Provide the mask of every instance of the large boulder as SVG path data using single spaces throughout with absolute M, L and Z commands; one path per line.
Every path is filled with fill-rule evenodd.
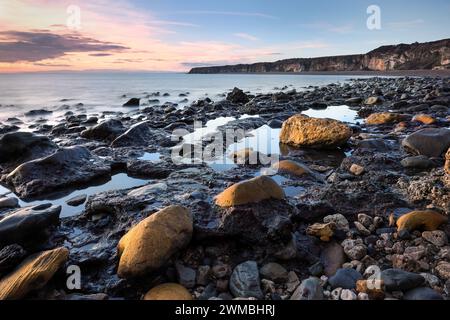
M 111 167 L 103 162 L 101 159 L 91 154 L 87 148 L 79 146 L 62 148 L 52 155 L 30 161 L 22 164 L 9 174 L 2 177 L 2 181 L 12 187 L 19 196 L 23 198 L 31 198 L 68 188 L 72 188 L 78 185 L 83 185 L 96 178 L 110 175 L 111 171 Z
M 20 243 L 28 239 L 33 239 L 36 235 L 41 233 L 49 227 L 58 223 L 61 210 L 61 206 L 53 206 L 49 205 L 41 205 L 23 208 L 17 210 L 4 216 L 0 221 L 0 243 L 3 244 Z
M 0 139 L 0 164 L 20 162 L 22 160 L 27 160 L 46 155 L 54 151 L 57 147 L 51 140 L 44 136 L 39 136 L 29 132 L 16 132 L 3 135 Z
M 125 131 L 121 121 L 114 119 L 110 119 L 103 122 L 81 132 L 81 137 L 88 139 L 101 140 L 112 141 Z
M 215 198 L 215 203 L 221 207 L 228 207 L 260 202 L 264 200 L 272 199 L 276 199 L 280 200 L 286 198 L 283 189 L 271 178 L 267 176 L 260 176 L 255 178 L 237 183 L 226 189 Z
M 122 147 L 128 147 L 132 146 L 139 147 L 145 147 L 153 145 L 158 145 L 167 147 L 175 145 L 170 139 L 163 131 L 151 127 L 151 121 L 145 121 L 136 124 L 131 127 L 125 132 L 119 136 L 113 141 L 111 145 L 113 148 Z
M 407 150 L 413 153 L 430 157 L 437 157 L 441 156 L 444 152 L 450 148 L 450 129 L 442 128 L 426 128 L 413 133 L 404 139 L 402 142 L 403 147 Z
M 46 285 L 56 272 L 68 259 L 69 252 L 65 247 L 55 249 L 38 253 L 30 256 L 12 271 L 0 280 L 0 300 L 15 300 L 24 298 L 31 291 L 40 289 Z
M 141 276 L 158 269 L 164 265 L 176 252 L 187 246 L 191 239 L 193 231 L 193 220 L 191 214 L 186 208 L 178 206 L 170 206 L 165 208 L 145 219 L 129 230 L 121 239 L 118 245 L 119 264 L 117 274 L 122 278 L 129 278 Z
M 143 298 L 143 300 L 166 300 L 173 301 L 192 300 L 192 296 L 188 290 L 182 286 L 178 284 L 174 283 L 164 283 L 153 288 L 147 292 Z
M 352 130 L 345 124 L 337 120 L 313 118 L 301 114 L 299 115 L 295 115 L 284 122 L 282 128 L 280 135 L 280 142 L 297 147 L 322 148 L 333 148 L 341 146 L 346 143 L 352 134 Z

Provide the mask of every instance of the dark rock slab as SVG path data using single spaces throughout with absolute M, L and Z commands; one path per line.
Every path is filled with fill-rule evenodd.
M 399 269 L 388 269 L 381 272 L 381 278 L 384 282 L 386 290 L 389 291 L 407 291 L 419 287 L 425 283 L 425 279 L 421 275 L 409 272 Z
M 125 131 L 121 121 L 113 119 L 108 120 L 103 122 L 81 132 L 81 136 L 87 139 L 104 140 L 111 141 L 113 140 Z

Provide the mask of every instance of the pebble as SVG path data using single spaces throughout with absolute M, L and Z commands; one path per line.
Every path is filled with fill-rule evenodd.
M 341 300 L 346 300 L 348 301 L 357 300 L 357 295 L 351 290 L 347 289 L 343 289 L 340 296 Z
M 334 276 L 330 277 L 328 281 L 331 286 L 333 289 L 338 288 L 351 289 L 355 289 L 356 287 L 356 282 L 359 280 L 363 279 L 362 275 L 357 271 L 353 269 L 347 269 L 339 269 Z
M 338 230 L 349 231 L 349 223 L 347 219 L 341 214 L 333 214 L 335 215 L 331 215 L 324 217 L 323 222 L 325 223 L 329 223 L 334 222 Z
M 442 247 L 446 245 L 448 242 L 447 236 L 444 231 L 438 230 L 434 230 L 436 231 L 426 231 L 422 233 L 422 237 L 427 241 L 433 244 L 438 247 Z
M 362 240 L 363 239 L 352 240 L 354 239 L 347 239 L 342 242 L 342 246 L 346 255 L 351 259 L 354 260 L 359 260 L 363 258 L 367 253 L 367 249 Z

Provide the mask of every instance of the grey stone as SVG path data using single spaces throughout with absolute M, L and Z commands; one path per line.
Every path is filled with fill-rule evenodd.
M 263 294 L 260 285 L 260 281 L 258 267 L 256 261 L 247 261 L 236 266 L 231 276 L 230 281 L 230 289 L 232 293 L 235 297 L 241 297 L 248 298 L 253 297 L 259 299 L 263 299 Z
M 419 155 L 424 155 L 428 157 L 438 157 L 442 155 L 450 146 L 450 130 L 446 128 L 426 128 L 413 133 L 407 137 L 402 141 L 402 146 L 406 149 L 415 153 Z
M 339 269 L 334 276 L 330 277 L 328 281 L 333 289 L 337 288 L 350 289 L 355 289 L 356 287 L 356 282 L 359 280 L 363 279 L 362 275 L 357 271 L 354 269 L 348 268 L 344 268 L 346 269 Z
M 407 291 L 419 287 L 425 283 L 425 278 L 418 274 L 413 273 L 409 272 L 399 269 L 389 269 L 381 271 L 381 278 L 384 282 L 386 290 L 390 292 L 395 291 Z
M 271 262 L 264 265 L 260 270 L 260 274 L 262 278 L 271 280 L 275 282 L 276 283 L 281 283 L 286 281 L 288 277 L 288 271 L 282 266 L 280 264 Z
M 303 280 L 298 288 L 294 292 L 289 300 L 323 300 L 323 290 L 319 279 L 315 277 L 310 277 L 310 278 Z

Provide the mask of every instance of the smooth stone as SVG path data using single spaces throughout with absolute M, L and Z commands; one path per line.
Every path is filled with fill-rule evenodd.
M 320 257 L 321 262 L 324 267 L 324 271 L 325 275 L 329 277 L 334 275 L 338 269 L 342 267 L 346 260 L 346 256 L 344 251 L 341 245 L 337 243 L 333 242 L 326 245 L 322 251 Z
M 409 157 L 403 159 L 401 162 L 401 165 L 406 168 L 411 168 L 426 169 L 432 166 L 433 165 L 432 161 L 426 156 L 421 155 L 417 156 Z
M 425 283 L 425 278 L 418 274 L 413 273 L 409 272 L 399 269 L 388 269 L 382 271 L 380 276 L 384 283 L 386 290 L 390 292 L 397 291 L 407 291 L 419 287 Z
M 286 281 L 288 277 L 288 272 L 284 267 L 277 263 L 272 262 L 264 265 L 260 270 L 260 274 L 262 278 L 271 280 L 272 281 L 276 283 L 282 283 Z
M 258 267 L 256 261 L 249 261 L 242 263 L 235 267 L 230 278 L 230 283 L 229 283 L 231 292 L 235 297 L 240 298 L 248 298 L 252 297 L 258 299 L 263 299 L 264 296 L 260 286 L 260 281 Z
M 450 146 L 450 129 L 444 128 L 427 128 L 415 132 L 405 138 L 402 142 L 402 146 L 409 151 L 411 151 L 419 155 L 424 155 L 430 157 L 438 157 L 442 155 Z
M 196 281 L 196 272 L 194 269 L 185 266 L 180 263 L 176 263 L 176 269 L 179 283 L 185 287 L 187 288 L 191 288 L 195 287 Z
M 437 229 L 441 225 L 448 221 L 447 217 L 437 212 L 429 210 L 423 211 L 413 211 L 401 216 L 396 222 L 397 227 L 399 232 L 405 230 L 411 232 L 415 230 L 420 229 L 427 231 L 433 231 Z
M 125 107 L 136 107 L 140 106 L 140 99 L 138 98 L 132 98 L 127 101 L 127 102 L 122 105 Z
M 357 271 L 354 269 L 347 268 L 343 269 L 342 268 L 338 270 L 334 276 L 330 277 L 328 281 L 333 289 L 337 288 L 350 289 L 355 289 L 357 281 L 363 279 L 362 275 Z
M 14 208 L 18 207 L 19 202 L 17 198 L 7 197 L 2 197 L 4 198 L 0 198 L 0 209 L 5 208 Z
M 181 285 L 174 283 L 166 283 L 157 286 L 148 291 L 143 298 L 143 300 L 164 300 L 175 301 L 192 300 L 192 296 L 188 290 Z

